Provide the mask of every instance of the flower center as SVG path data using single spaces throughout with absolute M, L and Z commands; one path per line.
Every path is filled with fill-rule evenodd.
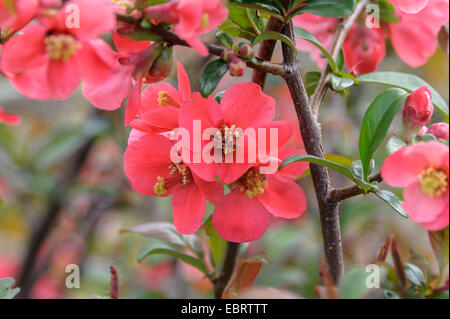
M 157 99 L 159 106 L 174 106 L 179 108 L 181 107 L 179 103 L 174 99 L 173 99 L 167 91 L 160 91 L 158 94 L 158 99 Z
M 430 167 L 422 172 L 419 176 L 419 178 L 423 192 L 427 194 L 432 197 L 439 197 L 447 191 L 448 187 L 448 177 L 444 171 L 435 169 Z
M 77 42 L 75 38 L 69 35 L 51 35 L 45 38 L 46 50 L 49 55 L 50 59 L 55 60 L 61 60 L 67 63 L 71 57 L 77 50 L 81 48 L 81 43 Z
M 208 13 L 204 13 L 202 16 L 201 21 L 201 28 L 206 28 L 209 24 L 209 15 Z
M 238 140 L 241 136 L 241 131 L 236 129 L 236 125 L 228 126 L 224 124 L 220 129 L 216 131 L 212 139 L 214 144 L 214 148 L 221 150 L 224 155 L 225 155 L 234 151 L 240 147 Z
M 168 166 L 170 177 L 168 178 L 164 178 L 160 176 L 157 177 L 157 182 L 154 187 L 155 194 L 159 197 L 165 196 L 170 188 L 178 184 L 182 186 L 188 185 L 192 180 L 192 175 L 190 170 L 187 166 L 183 167 L 179 164 L 172 163 Z
M 264 187 L 268 186 L 268 182 L 266 180 L 266 176 L 260 173 L 258 168 L 252 168 L 247 171 L 247 173 L 237 181 L 231 184 L 230 187 L 233 190 L 239 187 L 240 192 L 245 192 L 249 198 L 253 198 L 254 196 L 259 195 L 264 193 Z

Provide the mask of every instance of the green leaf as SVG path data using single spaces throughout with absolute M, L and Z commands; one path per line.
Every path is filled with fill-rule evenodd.
M 200 81 L 200 90 L 203 97 L 206 97 L 213 93 L 216 88 L 225 74 L 228 70 L 228 65 L 226 61 L 219 59 L 217 59 L 208 64 L 204 70 L 201 76 Z
M 229 34 L 228 34 L 224 31 L 218 31 L 216 34 L 216 38 L 227 48 L 231 48 L 233 44 L 233 40 L 230 36 Z
M 208 241 L 212 256 L 213 263 L 217 271 L 222 264 L 223 258 L 224 258 L 227 244 L 226 240 L 225 240 L 219 236 L 213 227 L 212 222 L 211 217 L 204 225 L 205 230 L 208 236 Z
M 361 83 L 367 83 L 385 85 L 398 88 L 401 88 L 409 92 L 412 92 L 423 86 L 428 86 L 432 94 L 432 99 L 435 106 L 442 114 L 448 123 L 449 117 L 449 109 L 447 104 L 443 98 L 439 94 L 439 93 L 426 82 L 420 78 L 414 75 L 402 73 L 394 72 L 377 72 L 361 75 L 356 79 Z
M 344 299 L 362 299 L 367 292 L 369 288 L 367 288 L 366 281 L 368 275 L 363 268 L 355 268 L 346 274 L 339 285 L 339 295 Z
M 200 241 L 197 235 L 183 235 L 179 234 L 174 225 L 170 223 L 166 222 L 154 222 L 152 223 L 143 224 L 131 227 L 126 229 L 120 230 L 120 233 L 134 233 L 142 235 L 146 237 L 158 239 L 165 242 L 176 245 L 181 246 L 187 246 L 191 248 L 196 250 L 200 250 Z
M 254 34 L 252 35 L 257 35 L 259 31 L 256 24 L 254 20 L 254 16 L 250 13 L 255 11 L 247 8 L 233 5 L 234 6 L 229 6 L 229 18 L 234 24 L 238 26 L 247 33 Z
M 308 96 L 311 96 L 314 92 L 318 84 L 318 82 L 321 76 L 321 73 L 319 72 L 308 72 L 305 76 L 305 86 Z
M 364 173 L 364 180 L 367 181 L 370 163 L 373 155 L 383 141 L 394 117 L 397 112 L 403 104 L 407 95 L 404 90 L 394 88 L 385 91 L 376 98 L 369 107 L 363 120 L 361 129 L 359 146 L 362 165 Z
M 207 275 L 207 271 L 206 267 L 202 261 L 194 257 L 169 248 L 155 248 L 154 244 L 152 244 L 143 248 L 139 254 L 138 258 L 138 262 L 140 262 L 147 257 L 151 255 L 155 255 L 159 254 L 166 255 L 181 259 L 181 260 L 198 269 L 203 273 Z
M 424 275 L 421 269 L 419 268 L 415 265 L 410 263 L 406 263 L 404 268 L 405 270 L 405 274 L 408 280 L 409 281 L 416 286 L 421 286 L 425 284 L 426 283 Z
M 20 292 L 20 288 L 11 288 L 13 287 L 15 282 L 13 278 L 7 277 L 8 278 L 4 278 L 0 279 L 0 299 L 11 299 Z
M 266 40 L 278 40 L 283 42 L 293 48 L 294 52 L 297 53 L 297 50 L 295 44 L 290 38 L 283 34 L 278 32 L 272 31 L 266 31 L 262 33 L 261 33 L 257 36 L 251 40 L 251 44 L 254 45 Z
M 389 191 L 385 190 L 380 190 L 382 191 L 374 191 L 375 195 L 382 199 L 384 201 L 403 217 L 408 219 L 408 214 L 402 207 L 402 200 L 395 194 Z
M 341 77 L 335 74 L 331 74 L 331 81 L 332 87 L 334 91 L 339 92 L 343 90 L 351 87 L 355 84 L 353 80 L 349 78 Z
M 394 5 L 390 2 L 386 0 L 379 0 L 378 3 L 380 10 L 380 16 L 383 21 L 390 23 L 395 23 L 399 22 L 399 18 L 396 15 L 396 13 Z
M 235 37 L 247 39 L 249 40 L 255 36 L 254 32 L 252 31 L 250 32 L 243 29 L 239 26 L 237 25 L 229 19 L 226 19 L 218 28 L 223 31 L 226 32 L 232 36 Z
M 339 72 L 337 65 L 330 53 L 326 50 L 324 46 L 320 43 L 315 36 L 308 31 L 302 28 L 298 27 L 294 27 L 294 33 L 295 37 L 303 39 L 313 44 L 321 51 L 328 61 L 328 62 L 333 73 L 335 73 Z
M 441 276 L 443 277 L 445 273 L 445 269 L 449 262 L 449 227 L 439 231 L 428 232 L 429 240 L 435 256 L 438 262 L 440 268 Z
M 393 154 L 394 153 L 403 147 L 407 145 L 404 140 L 396 136 L 392 136 L 388 141 L 386 145 L 386 148 L 389 154 Z
M 362 162 L 359 160 L 352 162 L 351 167 L 353 175 L 357 178 L 363 180 L 363 173 Z M 375 167 L 375 160 L 372 160 L 370 164 L 369 175 L 374 171 Z
M 340 1 L 332 0 L 309 0 L 305 2 L 306 5 L 296 12 L 296 14 L 309 13 L 325 17 L 333 17 L 340 18 L 348 16 L 353 13 L 356 4 L 356 0 L 338 0 Z
M 372 189 L 371 185 L 365 182 L 354 177 L 350 169 L 343 165 L 324 159 L 319 158 L 314 156 L 301 154 L 298 154 L 291 156 L 284 160 L 280 165 L 279 170 L 293 163 L 298 162 L 307 162 L 327 167 L 332 169 L 340 173 L 354 182 L 365 191 L 368 191 Z

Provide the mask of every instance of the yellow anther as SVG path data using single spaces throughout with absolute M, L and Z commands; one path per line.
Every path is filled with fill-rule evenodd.
M 46 50 L 51 60 L 61 60 L 64 62 L 68 62 L 74 53 L 81 48 L 81 44 L 75 40 L 76 39 L 69 35 L 52 35 L 45 38 Z
M 234 183 L 230 185 L 231 190 L 239 187 L 239 192 L 245 192 L 248 197 L 252 198 L 255 196 L 260 195 L 264 193 L 264 187 L 268 186 L 265 175 L 260 174 L 259 170 L 256 168 L 251 168 L 241 179 Z
M 158 97 L 157 99 L 159 106 L 168 106 L 181 107 L 181 106 L 175 99 L 170 96 L 169 92 L 165 91 L 162 91 L 158 92 Z
M 201 23 L 201 28 L 206 28 L 209 24 L 209 15 L 208 13 L 204 13 L 202 16 Z
M 448 177 L 445 171 L 436 169 L 430 167 L 422 172 L 419 176 L 419 178 L 423 192 L 427 194 L 432 197 L 439 197 L 447 191 L 448 187 Z
M 165 179 L 163 177 L 159 176 L 157 178 L 158 182 L 155 184 L 154 189 L 155 194 L 159 197 L 161 197 L 167 194 L 168 191 L 167 191 L 165 183 Z
M 238 141 L 241 136 L 241 131 L 236 129 L 236 125 L 229 126 L 223 125 L 220 130 L 216 131 L 213 138 L 214 148 L 222 150 L 223 155 L 225 155 L 234 151 L 240 147 Z

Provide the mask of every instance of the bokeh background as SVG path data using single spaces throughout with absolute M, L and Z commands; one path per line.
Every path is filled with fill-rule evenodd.
M 110 280 L 109 266 L 114 266 L 118 269 L 121 298 L 191 298 L 212 297 L 211 285 L 197 270 L 169 257 L 153 256 L 138 264 L 137 255 L 143 247 L 157 240 L 130 233 L 120 233 L 120 229 L 155 221 L 171 221 L 170 199 L 160 199 L 141 195 L 132 190 L 123 172 L 123 157 L 129 130 L 123 127 L 123 111 L 104 112 L 93 109 L 78 90 L 68 101 L 34 101 L 21 96 L 5 79 L 0 77 L 0 104 L 6 111 L 18 114 L 22 117 L 22 123 L 14 128 L 0 123 L 0 277 L 13 276 L 22 288 L 22 298 L 91 298 L 108 296 Z M 251 251 L 265 251 L 271 262 L 263 265 L 254 286 L 284 289 L 304 298 L 317 298 L 315 287 L 320 284 L 319 267 L 323 258 L 319 218 L 311 181 L 308 176 L 298 181 L 308 194 L 308 209 L 302 218 L 292 221 L 274 220 L 264 237 L 248 246 Z M 417 251 L 429 261 L 432 269 L 436 267 L 425 230 L 398 215 L 380 200 L 371 195 L 347 201 L 340 207 L 346 270 L 373 262 L 386 238 L 394 231 L 405 260 Z M 326 153 L 340 155 L 351 160 L 357 160 L 360 124 L 365 111 L 370 103 L 383 88 L 371 85 L 362 85 L 351 89 L 351 95 L 347 100 L 334 93 L 329 93 L 321 110 L 320 119 L 322 123 Z M 435 88 L 448 102 L 449 94 L 449 57 L 439 49 L 423 68 L 411 69 L 398 59 L 391 48 L 379 69 L 417 74 Z M 279 119 L 290 120 L 297 128 L 291 146 L 302 147 L 297 121 L 288 91 L 281 79 L 270 76 L 265 92 L 276 99 Z M 175 48 L 175 60 L 181 61 L 189 73 L 193 89 L 198 91 L 199 76 L 207 62 L 188 48 Z M 81 286 L 78 290 L 65 288 L 67 264 L 78 264 L 81 268 Z M 251 80 L 251 73 L 249 69 L 244 78 L 235 79 L 227 75 L 222 81 L 217 91 L 225 90 L 235 82 Z M 301 55 L 304 72 L 317 70 L 307 53 Z M 334 186 L 348 186 L 347 182 L 340 175 L 333 175 Z M 401 133 L 401 119 L 397 118 L 392 127 L 392 134 Z M 382 147 L 376 156 L 378 169 L 386 155 Z M 166 80 L 176 86 L 176 71 Z M 274 59 L 282 61 L 279 47 Z M 434 120 L 439 121 L 439 113 Z

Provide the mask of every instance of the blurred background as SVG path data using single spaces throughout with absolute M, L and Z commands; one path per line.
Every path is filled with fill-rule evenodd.
M 0 277 L 13 276 L 22 290 L 21 298 L 87 298 L 108 296 L 110 281 L 109 266 L 115 266 L 118 272 L 121 298 L 191 298 L 212 297 L 211 284 L 197 270 L 169 257 L 154 256 L 138 263 L 137 258 L 139 251 L 154 240 L 133 233 L 120 233 L 120 230 L 139 224 L 157 221 L 171 221 L 170 199 L 160 199 L 141 195 L 132 190 L 123 172 L 123 154 L 128 136 L 128 129 L 123 127 L 122 110 L 111 112 L 99 111 L 90 106 L 79 91 L 68 100 L 62 102 L 29 100 L 18 93 L 5 78 L 0 78 L 0 105 L 8 112 L 19 114 L 22 118 L 21 125 L 13 127 L 0 124 Z M 286 222 L 274 220 L 264 237 L 250 245 L 251 251 L 265 251 L 271 263 L 264 264 L 254 285 L 284 289 L 304 298 L 318 298 L 315 287 L 320 284 L 319 268 L 323 257 L 318 211 L 310 177 L 306 176 L 298 181 L 308 194 L 308 210 L 300 219 Z M 419 226 L 402 218 L 380 200 L 372 195 L 347 201 L 340 207 L 346 270 L 373 262 L 387 237 L 394 231 L 405 260 L 416 250 L 435 268 L 426 231 Z M 361 119 L 370 103 L 383 88 L 371 85 L 363 85 L 351 89 L 351 96 L 346 99 L 330 92 L 320 112 L 326 153 L 339 155 L 351 160 L 358 159 L 358 144 Z M 448 101 L 449 95 L 449 58 L 439 49 L 426 66 L 418 69 L 411 69 L 398 59 L 391 48 L 379 70 L 394 71 L 417 74 L 431 85 Z M 291 121 L 297 127 L 290 146 L 302 148 L 297 120 L 288 91 L 281 79 L 270 76 L 265 92 L 277 99 L 277 118 Z M 207 63 L 190 49 L 175 48 L 175 59 L 181 61 L 189 73 L 193 89 L 197 91 L 201 70 Z M 68 289 L 65 284 L 67 264 L 81 265 L 81 285 L 79 289 Z M 251 70 L 247 70 L 245 78 L 234 79 L 227 74 L 216 91 L 225 90 L 236 81 L 251 80 Z M 318 70 L 307 54 L 302 54 L 303 73 Z M 338 175 L 333 175 L 333 184 L 338 187 L 348 186 L 348 182 Z M 392 127 L 392 134 L 401 133 L 401 120 L 399 117 Z M 377 155 L 377 170 L 387 154 L 381 148 Z M 176 85 L 175 71 L 167 81 Z M 282 61 L 279 47 L 274 60 Z M 442 120 L 437 113 L 435 121 Z

